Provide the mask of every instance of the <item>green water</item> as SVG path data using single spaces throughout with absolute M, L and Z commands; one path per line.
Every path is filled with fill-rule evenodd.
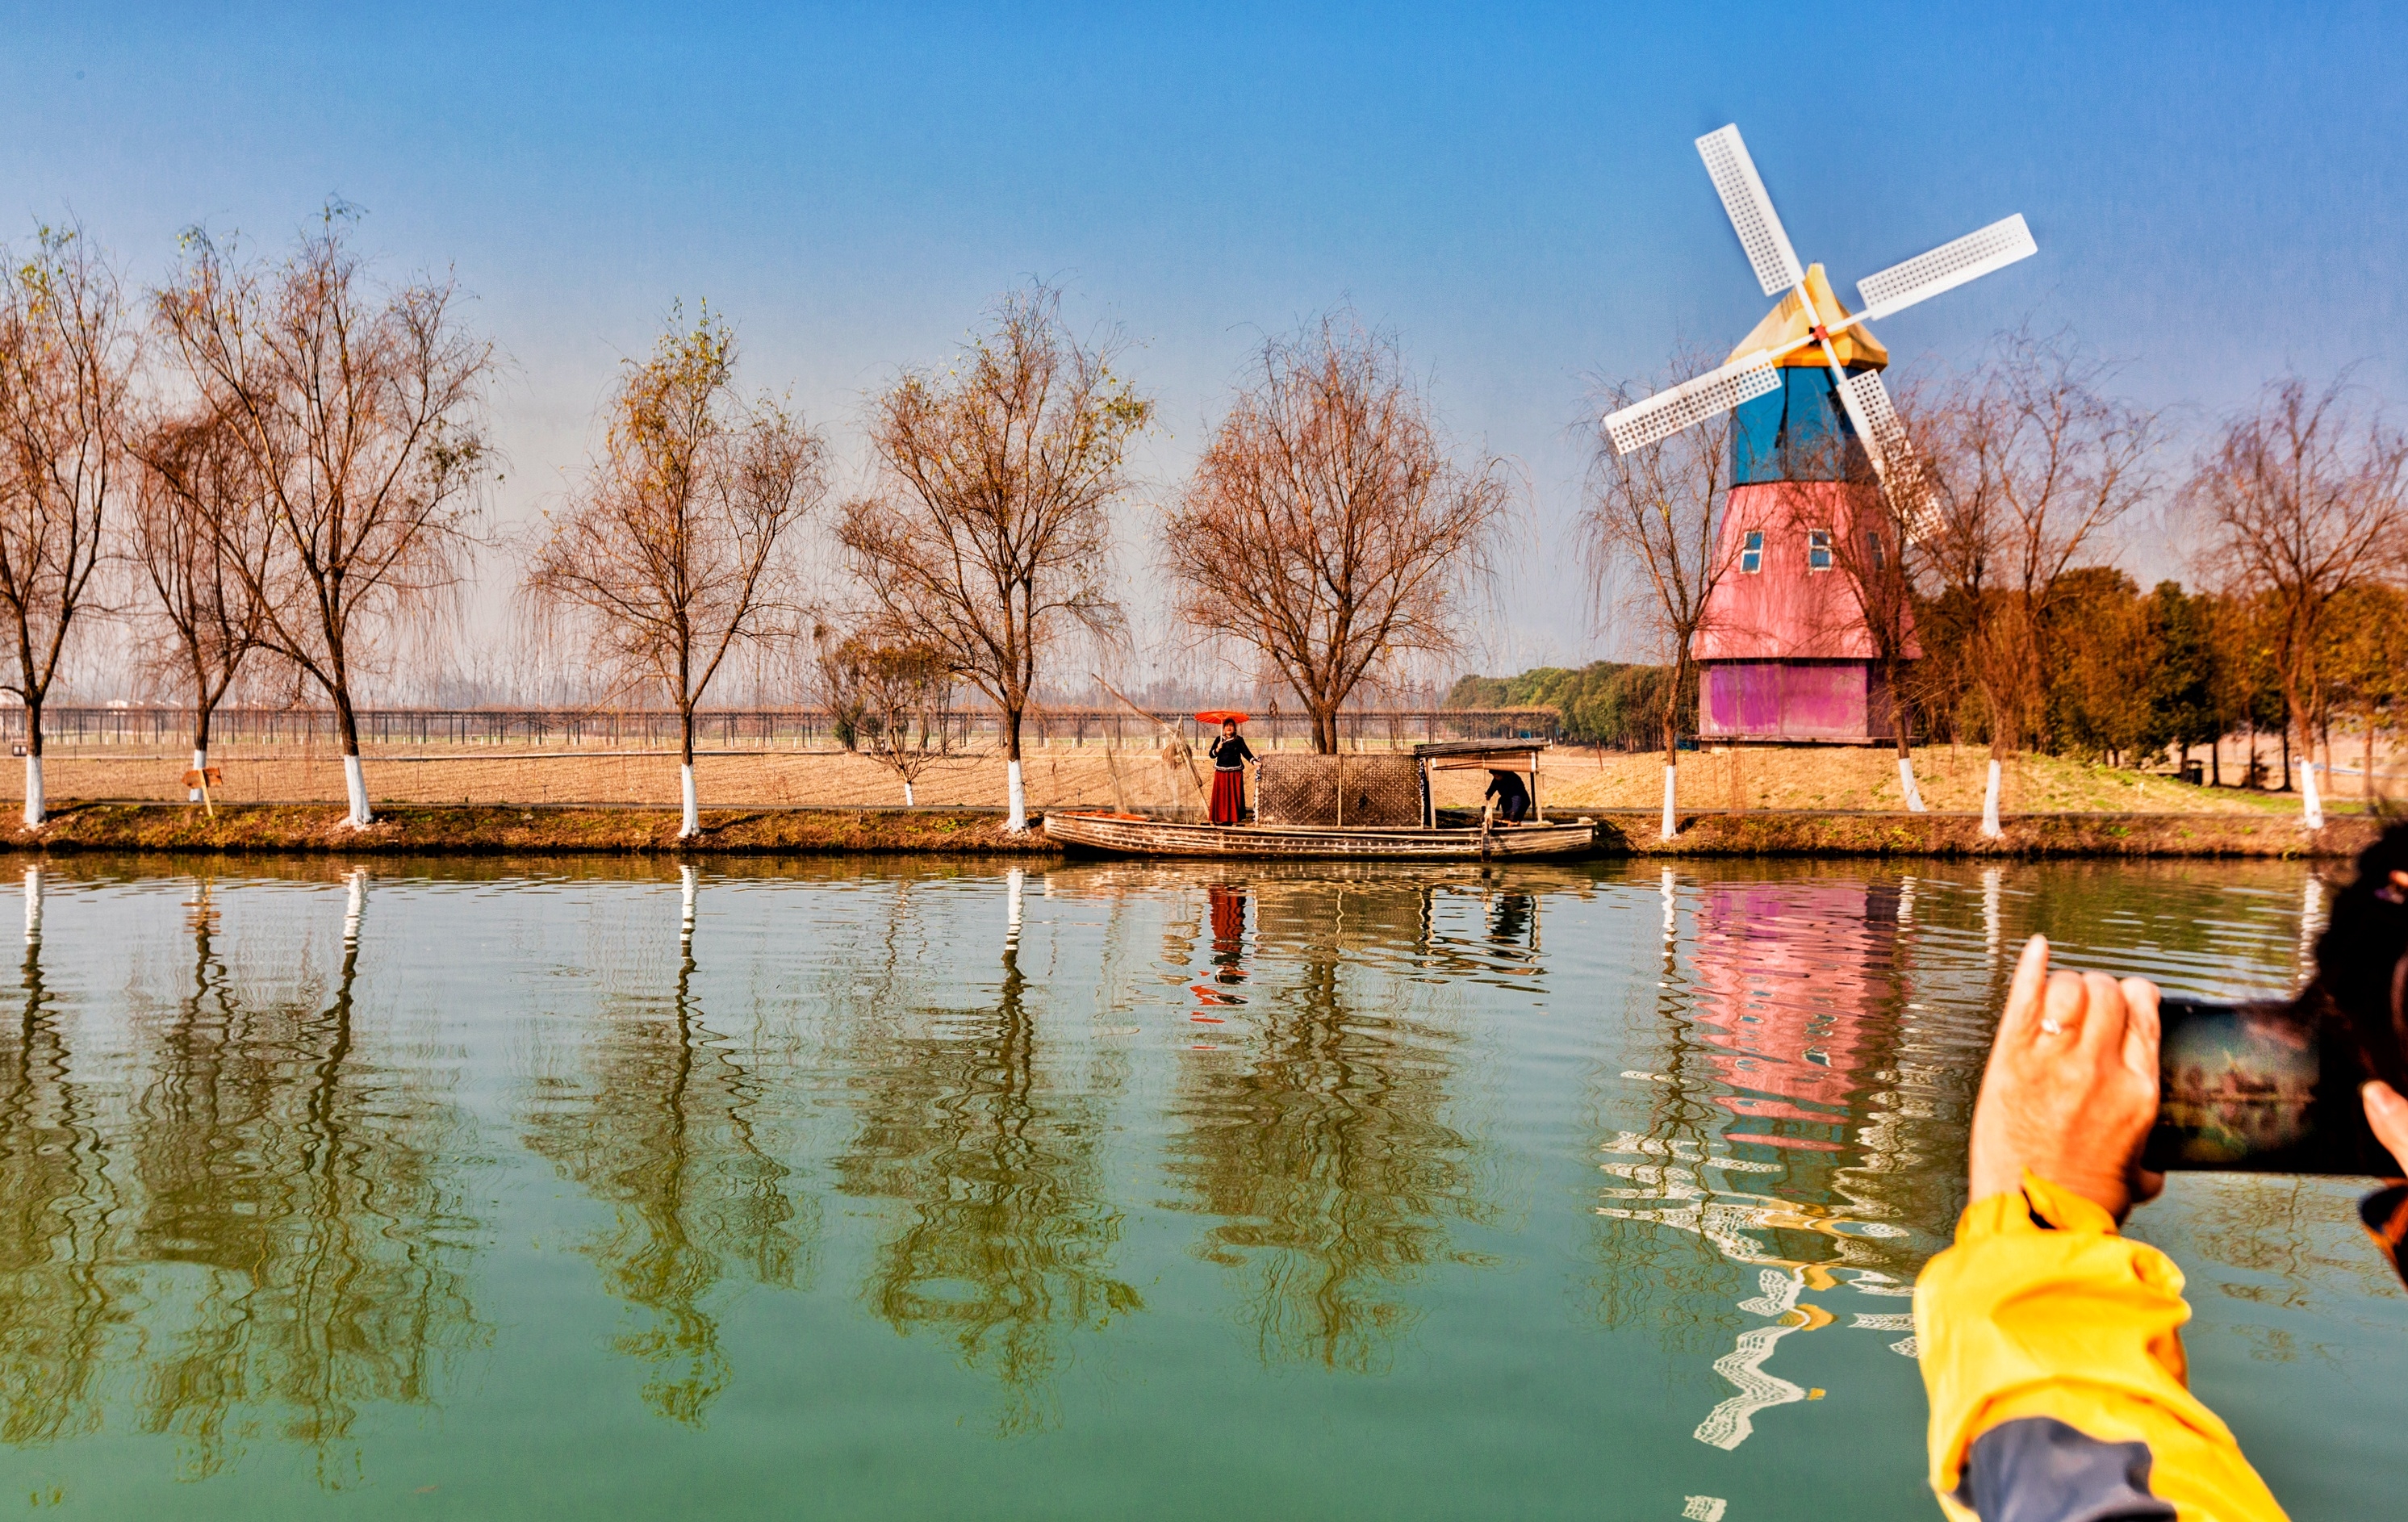
M 1960 1206 L 1964 1121 L 2007 959 L 2035 927 L 2071 956 L 2211 996 L 2288 984 L 2315 893 L 2298 867 L 1598 868 L 1352 871 L 815 863 L 679 875 L 674 868 L 253 865 L 198 879 L 162 862 L 49 868 L 0 1024 L 0 1510 L 93 1517 L 1553 1517 L 1781 1519 L 1937 1515 L 1921 1486 L 1923 1406 L 1902 1294 Z M 2383 1515 L 2407 1482 L 2408 1302 L 2351 1225 L 2349 1184 L 2189 1176 L 2139 1221 L 2191 1274 L 2193 1376 L 2300 1518 Z

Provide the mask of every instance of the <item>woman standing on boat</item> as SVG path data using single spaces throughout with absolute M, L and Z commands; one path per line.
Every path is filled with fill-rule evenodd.
M 1213 782 L 1208 812 L 1213 825 L 1237 825 L 1242 823 L 1244 812 L 1244 766 L 1255 758 L 1246 741 L 1239 735 L 1237 719 L 1224 719 L 1220 736 L 1211 742 L 1208 753 L 1213 764 Z

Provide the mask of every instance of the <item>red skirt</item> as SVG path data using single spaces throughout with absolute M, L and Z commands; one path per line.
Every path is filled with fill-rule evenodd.
M 1236 825 L 1241 823 L 1244 810 L 1243 770 L 1214 768 L 1209 813 L 1211 822 L 1217 825 Z

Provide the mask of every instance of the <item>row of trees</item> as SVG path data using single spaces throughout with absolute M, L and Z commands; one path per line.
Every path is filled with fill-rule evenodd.
M 188 684 L 199 711 L 194 765 L 207 765 L 208 712 L 256 656 L 269 656 L 332 704 L 341 736 L 351 819 L 367 821 L 353 698 L 360 677 L 390 651 L 385 638 L 395 620 L 458 581 L 475 539 L 475 493 L 489 472 L 480 406 L 494 352 L 462 327 L 448 280 L 377 286 L 346 239 L 351 215 L 337 206 L 281 260 L 249 262 L 196 231 L 166 281 L 136 297 L 76 231 L 43 229 L 29 255 L 0 269 L 0 628 L 9 646 L 4 681 L 26 709 L 26 824 L 44 821 L 41 714 L 72 647 L 100 614 L 130 612 L 139 656 Z M 130 590 L 104 572 L 130 567 Z
M 2203 744 L 2248 726 L 2276 730 L 2304 757 L 2328 749 L 2335 718 L 2372 733 L 2393 721 L 2402 661 L 2396 618 L 2408 580 L 2408 441 L 2344 381 L 2319 389 L 2286 377 L 2215 428 L 2183 472 L 2171 468 L 2165 418 L 2110 395 L 2108 368 L 2064 344 L 2010 335 L 1971 372 L 1900 398 L 1911 450 L 1883 484 L 1852 440 L 1836 459 L 1792 462 L 1791 477 L 1831 481 L 1831 490 L 1788 493 L 1796 536 L 1820 532 L 1845 596 L 1829 603 L 1835 624 L 1861 631 L 1898 706 L 1897 746 L 1910 806 L 1915 806 L 1909 749 L 1917 731 L 1987 741 L 1993 758 L 1985 826 L 1995 832 L 2000 762 L 2027 746 L 2132 758 Z M 1728 418 L 1624 458 L 1599 444 L 1584 524 L 1598 577 L 1623 576 L 1623 606 L 1651 635 L 1676 681 L 1662 683 L 1661 737 L 1670 768 L 1695 679 L 1692 653 L 1740 553 L 1720 532 L 1730 492 Z M 2144 597 L 2114 565 L 2117 532 L 2151 506 L 2186 545 L 2201 596 L 2170 583 Z M 1612 389 L 1608 407 L 1656 389 L 1652 380 Z M 2309 768 L 2309 815 L 2318 813 Z
M 698 830 L 694 714 L 739 649 L 798 651 L 852 732 L 896 761 L 908 789 L 964 688 L 999 711 L 1014 827 L 1025 825 L 1020 728 L 1034 696 L 1080 641 L 1109 646 L 1127 636 L 1115 578 L 1135 444 L 1157 408 L 1119 368 L 1120 335 L 1072 333 L 1046 286 L 1009 294 L 948 366 L 907 368 L 867 404 L 868 478 L 839 494 L 829 437 L 781 397 L 740 391 L 737 334 L 720 314 L 675 311 L 650 355 L 629 364 L 604 406 L 596 451 L 531 534 L 505 540 L 481 514 L 495 466 L 485 417 L 496 351 L 468 328 L 451 279 L 380 282 L 355 247 L 356 216 L 337 204 L 280 256 L 258 257 L 194 230 L 163 282 L 134 294 L 77 231 L 47 229 L 0 277 L 0 679 L 28 711 L 26 821 L 42 821 L 40 715 L 78 639 L 112 614 L 130 650 L 195 709 L 194 766 L 206 767 L 209 711 L 240 682 L 279 684 L 334 711 L 353 824 L 370 822 L 355 714 L 359 683 L 399 664 L 490 550 L 511 551 L 525 609 L 592 653 L 621 691 L 664 699 L 681 713 L 683 829 Z M 1916 729 L 1988 739 L 1995 762 L 2028 744 L 2138 755 L 2254 724 L 2279 730 L 2302 754 L 2394 711 L 2408 444 L 2346 389 L 2284 380 L 2221 427 L 2169 491 L 2163 420 L 2108 395 L 2106 371 L 2062 346 L 2013 337 L 1965 377 L 1903 399 L 1917 458 L 1880 487 L 1853 446 L 1826 465 L 1850 521 L 1826 532 L 1851 627 L 1865 630 L 1899 705 L 1901 773 Z M 1414 661 L 1455 651 L 1514 497 L 1503 462 L 1453 446 L 1394 340 L 1339 312 L 1259 347 L 1185 480 L 1165 493 L 1151 547 L 1167 598 L 1196 644 L 1298 700 L 1320 749 L 1335 749 L 1340 710 Z M 1625 458 L 1599 445 L 1581 528 L 1600 584 L 1616 578 L 1668 670 L 1643 685 L 1669 762 L 1697 686 L 1692 653 L 1735 553 L 1719 530 L 1731 489 L 1727 419 Z M 2141 506 L 2169 499 L 2185 517 L 2209 598 L 2134 589 L 2112 569 L 2113 534 Z M 831 572 L 809 574 L 808 540 L 834 550 Z
M 1054 290 L 1036 284 L 1007 295 L 949 366 L 905 369 L 867 409 L 871 477 L 855 495 L 835 491 L 830 438 L 781 398 L 740 390 L 736 331 L 719 313 L 681 311 L 606 399 L 595 453 L 527 536 L 496 535 L 480 511 L 495 468 L 485 412 L 496 351 L 467 327 L 451 279 L 379 283 L 355 246 L 356 215 L 336 205 L 281 257 L 255 257 L 194 230 L 165 281 L 136 295 L 77 231 L 44 231 L 0 290 L 0 594 L 15 648 L 4 681 L 28 711 L 26 823 L 42 822 L 40 714 L 73 645 L 104 617 L 195 713 L 194 768 L 207 766 L 209 711 L 240 683 L 281 685 L 335 711 L 353 825 L 371 823 L 354 710 L 362 681 L 409 658 L 411 635 L 439 621 L 487 550 L 512 552 L 523 608 L 552 634 L 577 637 L 624 694 L 664 699 L 681 713 L 683 831 L 700 828 L 693 767 L 695 711 L 738 650 L 801 649 L 850 732 L 887 753 L 910 787 L 958 689 L 976 689 L 1000 712 L 1013 828 L 1025 827 L 1020 729 L 1034 696 L 1076 640 L 1110 646 L 1128 628 L 1115 588 L 1119 510 L 1138 488 L 1128 457 L 1157 409 L 1118 368 L 1120 336 L 1073 334 Z M 1322 749 L 1334 749 L 1339 710 L 1405 659 L 1452 649 L 1511 499 L 1499 461 L 1460 464 L 1394 341 L 1339 313 L 1261 346 L 1189 480 L 1169 493 L 1154 546 L 1165 583 L 1195 642 L 1297 696 Z M 811 528 L 835 551 L 835 575 L 807 574 Z

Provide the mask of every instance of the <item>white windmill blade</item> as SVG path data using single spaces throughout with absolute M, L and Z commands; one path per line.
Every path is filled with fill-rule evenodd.
M 1772 352 L 1760 351 L 1608 415 L 1603 424 L 1618 455 L 1627 454 L 1780 387 L 1782 383 Z
M 2023 216 L 2018 213 L 1859 280 L 1856 290 L 1866 308 L 1856 320 L 1861 323 L 1884 317 L 2034 254 L 2038 250 Z
M 1876 370 L 1866 370 L 1845 378 L 1839 389 L 1845 408 L 1879 475 L 1908 539 L 1930 538 L 1942 526 L 1928 473 Z
M 1727 125 L 1695 140 L 1711 178 L 1766 295 L 1795 290 L 1802 279 L 1802 270 L 1735 123 Z

